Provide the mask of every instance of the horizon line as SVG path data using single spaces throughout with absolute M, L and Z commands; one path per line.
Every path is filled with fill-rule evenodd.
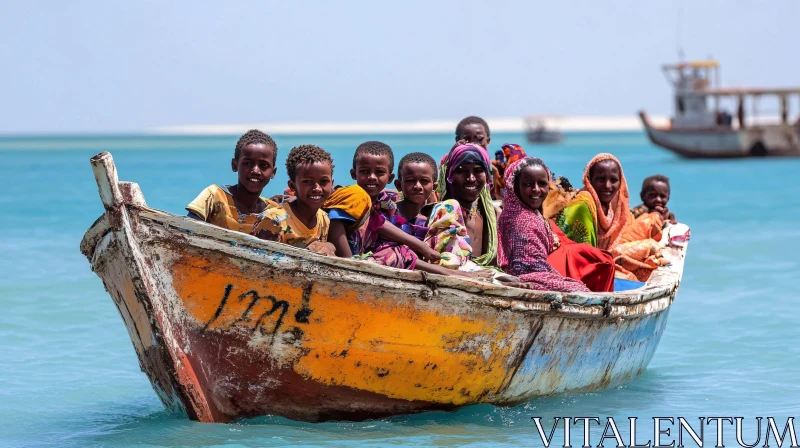
M 137 130 L 88 131 L 28 131 L 24 132 L 0 131 L 0 138 L 53 137 L 111 136 L 217 136 L 240 135 L 251 129 L 258 129 L 270 135 L 291 136 L 316 135 L 352 135 L 369 134 L 392 135 L 421 134 L 451 134 L 457 125 L 459 120 L 387 120 L 383 121 L 360 121 L 282 122 L 239 124 L 206 124 L 161 126 Z M 565 132 L 612 132 L 639 131 L 644 129 L 639 116 L 587 116 L 543 115 L 529 117 L 543 120 L 547 128 Z M 525 117 L 496 117 L 486 119 L 492 133 L 525 133 Z M 658 115 L 649 117 L 650 121 L 657 125 L 669 124 L 669 119 L 665 116 Z
M 164 126 L 151 129 L 148 133 L 160 135 L 221 135 L 240 134 L 252 129 L 258 129 L 272 135 L 321 135 L 378 134 L 417 134 L 452 133 L 459 120 L 397 120 L 391 121 L 310 122 L 195 125 Z M 638 116 L 568 116 L 548 115 L 531 118 L 541 119 L 547 127 L 562 131 L 631 131 L 642 130 L 643 126 Z M 524 132 L 526 124 L 524 117 L 496 117 L 486 119 L 492 132 L 498 133 L 509 132 Z M 658 125 L 667 123 L 669 119 L 663 116 L 654 116 L 649 119 Z

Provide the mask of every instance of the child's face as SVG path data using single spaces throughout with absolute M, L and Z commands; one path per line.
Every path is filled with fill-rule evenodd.
M 241 149 L 238 159 L 232 159 L 232 171 L 238 173 L 238 183 L 250 193 L 260 194 L 264 188 L 274 176 L 275 172 L 274 162 L 275 158 L 274 148 L 265 144 L 250 144 Z
M 520 171 L 517 181 L 518 188 L 515 192 L 520 200 L 527 206 L 532 209 L 536 210 L 541 207 L 550 189 L 548 172 L 541 166 L 527 166 Z
M 594 165 L 591 175 L 590 180 L 592 186 L 595 190 L 599 200 L 602 204 L 607 205 L 615 198 L 620 188 L 621 180 L 620 168 L 618 164 L 612 160 L 604 160 Z
M 666 207 L 670 197 L 670 188 L 668 184 L 664 182 L 655 180 L 650 182 L 641 192 L 640 196 L 645 206 L 650 210 L 654 210 L 658 207 Z
M 462 128 L 462 135 L 458 136 L 457 140 L 464 140 L 468 143 L 472 143 L 477 144 L 485 148 L 489 146 L 490 139 L 484 126 L 480 124 L 475 123 L 467 125 Z
M 487 174 L 483 166 L 478 163 L 465 163 L 455 168 L 451 175 L 451 181 L 452 193 L 458 202 L 465 202 L 472 203 L 476 201 L 485 187 L 487 182 Z
M 386 155 L 378 155 L 366 153 L 361 153 L 356 160 L 355 168 L 351 170 L 351 176 L 357 183 L 361 187 L 373 198 L 377 197 L 385 188 L 387 184 L 394 180 L 394 176 L 389 169 L 389 157 Z
M 427 200 L 438 185 L 434 180 L 434 174 L 433 169 L 428 163 L 422 162 L 410 162 L 403 165 L 399 173 L 399 177 L 395 182 L 395 187 L 403 193 L 403 199 L 416 204 L 426 204 Z
M 326 162 L 315 162 L 308 164 L 301 164 L 296 167 L 296 174 L 294 180 L 289 180 L 289 187 L 294 190 L 297 200 L 312 208 L 317 209 L 321 208 L 332 192 L 333 187 L 332 168 L 330 164 Z

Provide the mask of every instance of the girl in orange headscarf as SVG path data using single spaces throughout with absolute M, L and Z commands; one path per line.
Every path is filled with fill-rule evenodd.
M 584 172 L 583 181 L 584 186 L 575 196 L 554 218 L 555 222 L 568 238 L 579 243 L 588 243 L 598 248 L 610 251 L 614 257 L 618 277 L 633 280 L 646 281 L 652 271 L 662 263 L 658 241 L 661 237 L 662 220 L 657 216 L 646 215 L 635 221 L 630 211 L 628 187 L 619 160 L 611 154 L 603 153 L 596 156 L 588 163 Z
M 611 154 L 604 153 L 596 156 L 588 163 L 584 171 L 583 182 L 584 186 L 554 218 L 560 229 L 572 240 L 578 243 L 587 243 L 602 249 L 609 249 L 621 234 L 630 219 L 628 190 L 619 161 Z

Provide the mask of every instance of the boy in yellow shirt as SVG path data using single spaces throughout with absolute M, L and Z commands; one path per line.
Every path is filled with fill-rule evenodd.
M 236 145 L 231 165 L 232 171 L 238 174 L 238 181 L 236 185 L 223 186 L 214 184 L 205 189 L 186 207 L 190 217 L 204 221 L 227 229 L 255 235 L 268 209 L 277 207 L 277 203 L 260 196 L 263 190 L 274 176 L 276 169 L 277 146 L 270 136 L 258 130 L 250 130 L 240 137 Z
M 268 210 L 258 228 L 256 237 L 279 242 L 333 256 L 335 250 L 331 244 L 327 242 L 330 224 L 328 216 L 321 208 L 333 191 L 333 162 L 329 153 L 315 145 L 302 145 L 292 149 L 287 158 L 286 167 L 289 178 L 288 185 L 296 194 L 286 202 Z

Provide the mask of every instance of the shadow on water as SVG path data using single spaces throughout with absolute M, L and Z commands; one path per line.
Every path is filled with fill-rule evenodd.
M 118 403 L 99 404 L 98 411 L 84 414 L 83 428 L 77 429 L 68 437 L 57 440 L 58 444 L 94 445 L 181 446 L 260 446 L 283 445 L 304 446 L 363 444 L 462 445 L 479 440 L 502 444 L 518 444 L 537 435 L 531 417 L 542 417 L 543 424 L 552 425 L 555 416 L 618 416 L 623 419 L 632 414 L 651 408 L 664 399 L 669 389 L 669 377 L 663 377 L 657 372 L 648 371 L 630 382 L 599 391 L 583 393 L 569 393 L 536 399 L 511 407 L 476 405 L 449 412 L 438 411 L 357 422 L 342 421 L 318 423 L 297 422 L 276 416 L 268 416 L 245 420 L 229 424 L 207 424 L 190 421 L 184 416 L 172 415 L 163 410 L 152 412 L 152 407 L 123 411 Z

